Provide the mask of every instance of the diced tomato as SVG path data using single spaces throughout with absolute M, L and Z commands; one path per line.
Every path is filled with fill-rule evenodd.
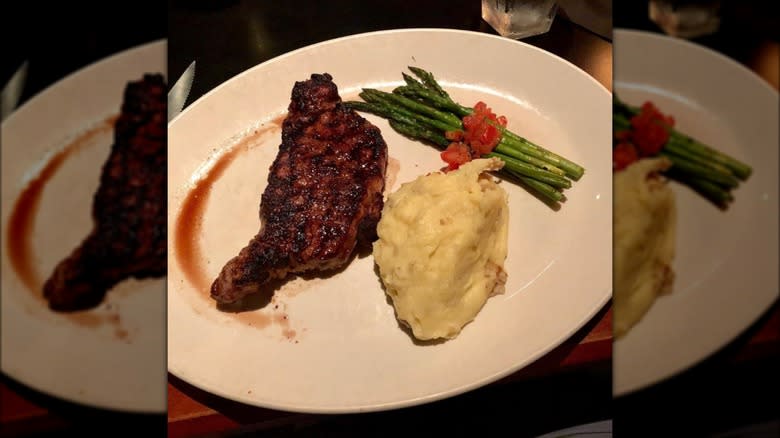
M 480 117 L 478 113 L 473 113 L 475 114 L 465 116 L 462 121 L 464 129 L 468 132 L 478 125 L 481 118 Z
M 632 117 L 630 121 L 631 129 L 614 133 L 615 139 L 619 142 L 631 143 L 639 157 L 647 157 L 657 155 L 665 146 L 669 138 L 669 132 L 672 128 L 675 122 L 673 117 L 664 115 L 651 101 L 645 101 L 640 108 L 640 112 Z
M 646 101 L 640 106 L 641 113 L 648 114 L 656 114 L 660 113 L 655 105 L 650 101 Z
M 620 171 L 632 163 L 638 160 L 639 158 L 636 148 L 631 143 L 621 142 L 613 149 L 613 171 Z
M 621 141 L 629 141 L 631 137 L 631 131 L 627 129 L 628 130 L 624 130 L 615 132 L 615 139 Z
M 473 106 L 474 112 L 462 118 L 463 130 L 449 131 L 445 132 L 445 137 L 453 142 L 441 155 L 443 160 L 449 164 L 449 170 L 457 169 L 461 164 L 491 152 L 501 140 L 502 134 L 501 128 L 505 128 L 507 124 L 506 116 L 496 116 L 485 102 L 479 101 Z
M 658 120 L 655 114 L 644 111 L 631 118 L 631 124 L 633 129 L 632 136 L 632 140 L 643 156 L 653 156 L 658 154 L 663 148 L 669 137 L 669 133 L 664 122 Z
M 479 155 L 483 155 L 489 153 L 493 150 L 500 140 L 501 134 L 499 130 L 494 126 L 486 123 L 480 128 L 479 136 L 472 145 L 472 147 Z
M 463 118 L 463 123 L 465 131 L 464 138 L 472 148 L 476 152 L 480 155 L 486 154 L 492 151 L 499 142 L 502 134 L 496 126 L 505 127 L 508 121 L 505 116 L 496 116 L 488 106 L 484 102 L 480 101 L 475 104 L 473 114 Z
M 451 131 L 446 131 L 445 134 L 445 138 L 452 141 L 460 141 L 462 140 L 464 136 L 464 132 L 461 130 L 455 130 Z
M 460 142 L 454 142 L 449 145 L 445 151 L 441 152 L 441 159 L 448 164 L 448 170 L 455 170 L 459 168 L 459 166 L 468 162 L 472 159 L 471 151 L 468 145 Z

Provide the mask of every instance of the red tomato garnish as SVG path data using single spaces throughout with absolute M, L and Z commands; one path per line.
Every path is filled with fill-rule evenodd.
M 647 101 L 642 104 L 639 113 L 632 117 L 630 121 L 631 127 L 629 130 L 619 131 L 614 134 L 615 139 L 620 143 L 629 143 L 633 149 L 633 153 L 637 154 L 639 158 L 658 155 L 665 146 L 669 138 L 669 132 L 672 128 L 674 124 L 674 118 L 663 114 L 659 110 L 652 102 Z
M 615 139 L 621 141 L 629 141 L 631 137 L 631 131 L 629 130 L 621 130 L 623 131 L 619 131 L 615 132 Z
M 462 130 L 455 130 L 453 131 L 446 131 L 445 134 L 445 138 L 452 141 L 460 141 L 463 139 L 464 133 Z
M 441 159 L 448 164 L 448 170 L 456 170 L 461 165 L 471 161 L 472 157 L 470 148 L 466 144 L 459 142 L 454 142 L 449 145 L 445 151 L 441 152 Z
M 463 126 L 466 131 L 467 132 L 472 129 L 479 124 L 480 116 L 475 112 L 474 114 L 465 116 L 462 121 L 463 122 Z
M 506 127 L 507 119 L 503 116 L 496 116 L 484 102 L 480 101 L 474 105 L 474 112 L 462 118 L 463 130 L 445 132 L 445 137 L 453 142 L 441 155 L 443 160 L 448 163 L 450 171 L 456 169 L 462 164 L 474 158 L 478 158 L 491 152 L 501 140 L 502 132 L 500 128 Z
M 642 156 L 653 156 L 658 154 L 663 148 L 670 136 L 662 116 L 659 121 L 658 115 L 650 111 L 644 111 L 631 118 L 632 134 L 632 139 Z
M 501 132 L 494 126 L 486 123 L 481 128 L 478 138 L 472 146 L 475 151 L 480 155 L 486 154 L 492 151 L 495 146 L 500 140 Z
M 613 171 L 620 171 L 632 163 L 639 159 L 636 148 L 631 143 L 621 142 L 613 150 Z
M 463 123 L 465 131 L 464 138 L 476 153 L 483 155 L 492 151 L 499 142 L 501 138 L 501 132 L 496 126 L 505 127 L 507 123 L 506 117 L 502 116 L 498 117 L 492 111 L 484 102 L 480 101 L 475 104 L 473 114 L 463 118 Z

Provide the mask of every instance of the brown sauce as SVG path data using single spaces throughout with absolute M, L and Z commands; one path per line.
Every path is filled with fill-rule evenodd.
M 259 329 L 263 329 L 269 326 L 273 323 L 273 316 L 266 313 L 261 310 L 250 311 L 238 312 L 233 314 L 237 320 L 242 322 L 249 326 L 254 327 Z
M 43 282 L 36 268 L 35 253 L 32 243 L 35 221 L 43 191 L 48 183 L 66 160 L 90 144 L 97 136 L 113 129 L 118 116 L 111 116 L 78 136 L 50 158 L 36 176 L 30 180 L 17 199 L 11 214 L 7 231 L 7 247 L 10 261 L 14 269 L 24 284 L 40 302 L 45 302 L 41 289 Z M 59 313 L 74 324 L 87 328 L 95 328 L 108 324 L 114 326 L 114 333 L 117 338 L 128 341 L 129 333 L 121 327 L 121 321 L 118 311 L 106 313 L 95 312 L 92 309 L 69 313 Z M 104 308 L 111 312 L 111 303 Z
M 287 114 L 282 114 L 245 137 L 222 154 L 208 171 L 187 194 L 183 201 L 175 223 L 174 240 L 177 261 L 187 281 L 200 292 L 202 297 L 212 304 L 210 296 L 210 286 L 213 279 L 209 278 L 205 266 L 206 262 L 203 248 L 199 245 L 203 221 L 212 187 L 239 155 L 250 150 L 260 137 L 272 130 L 281 128 Z M 289 341 L 295 341 L 296 331 L 291 328 L 285 305 L 276 301 L 276 297 L 272 297 L 272 302 L 262 308 L 256 308 L 249 310 L 224 312 L 234 320 L 258 329 L 264 329 L 274 325 L 280 327 L 283 338 Z
M 7 234 L 7 248 L 11 264 L 26 287 L 37 295 L 42 296 L 39 292 L 39 282 L 34 257 L 31 239 L 34 226 L 34 222 L 43 188 L 70 153 L 70 149 L 66 148 L 53 156 L 46 164 L 39 174 L 29 182 L 17 199 L 11 214 Z
M 210 301 L 210 286 L 213 279 L 207 277 L 205 266 L 204 252 L 200 245 L 200 236 L 202 232 L 202 224 L 212 187 L 236 158 L 242 153 L 248 151 L 257 138 L 274 128 L 280 129 L 286 116 L 284 113 L 241 140 L 221 155 L 204 177 L 200 179 L 185 197 L 175 222 L 174 239 L 177 261 L 187 281 L 200 292 L 202 296 Z M 280 328 L 282 337 L 286 340 L 297 343 L 297 332 L 291 326 L 285 304 L 277 302 L 277 295 L 266 308 L 242 311 L 230 311 L 231 318 L 249 326 L 261 329 L 274 325 Z M 285 296 L 291 297 L 296 295 L 318 280 L 300 278 L 289 283 L 291 287 L 285 287 Z M 386 184 L 388 190 L 393 186 L 401 165 L 397 159 L 388 157 Z
M 278 313 L 274 315 L 274 319 L 276 324 L 280 326 L 283 337 L 288 340 L 293 340 L 296 335 L 296 331 L 291 328 L 289 318 L 285 311 L 284 313 Z
M 266 308 L 232 312 L 230 314 L 232 318 L 251 327 L 259 329 L 264 329 L 272 325 L 279 327 L 282 336 L 285 340 L 298 342 L 296 339 L 297 331 L 291 328 L 291 324 L 286 305 L 274 296 L 270 304 Z
M 66 159 L 81 149 L 98 135 L 113 128 L 117 116 L 112 116 L 79 136 L 59 151 L 53 155 L 37 175 L 32 179 L 22 191 L 16 201 L 9 219 L 9 223 L 6 236 L 7 247 L 10 263 L 26 287 L 38 297 L 44 299 L 40 290 L 42 284 L 35 265 L 35 253 L 32 247 L 32 237 L 36 215 L 44 188 Z
M 129 334 L 127 330 L 121 328 L 117 328 L 114 333 L 115 337 L 118 339 L 128 342 L 130 341 L 129 336 Z
M 212 186 L 239 153 L 244 151 L 245 147 L 235 147 L 222 154 L 206 175 L 187 194 L 183 202 L 176 221 L 175 242 L 177 260 L 187 280 L 200 291 L 207 292 L 211 281 L 206 276 L 205 270 L 202 265 L 202 252 L 198 241 L 202 230 L 202 221 Z
M 189 283 L 208 298 L 212 279 L 207 277 L 202 249 L 199 238 L 202 232 L 202 224 L 212 187 L 239 154 L 248 151 L 251 144 L 257 139 L 273 129 L 278 129 L 285 116 L 280 116 L 252 133 L 223 153 L 205 175 L 195 185 L 187 194 L 182 204 L 176 220 L 174 235 L 177 261 L 185 277 Z
M 66 314 L 70 320 L 78 325 L 85 327 L 93 328 L 101 326 L 104 324 L 111 322 L 111 316 L 99 314 L 87 311 L 80 311 L 78 312 L 70 313 Z
M 97 328 L 106 325 L 110 325 L 113 329 L 113 336 L 118 339 L 129 342 L 129 332 L 121 325 L 121 318 L 118 312 L 110 313 L 96 313 L 90 309 L 85 311 L 63 314 L 68 320 L 77 325 L 88 328 Z
M 276 128 L 281 129 L 283 125 L 283 123 L 288 113 L 284 113 L 268 122 L 270 123 L 269 124 L 276 127 Z M 272 127 L 269 126 L 264 129 L 268 129 Z

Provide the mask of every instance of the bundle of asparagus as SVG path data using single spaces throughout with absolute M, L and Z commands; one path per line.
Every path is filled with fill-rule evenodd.
M 429 142 L 443 149 L 451 146 L 455 140 L 454 133 L 463 133 L 465 119 L 475 114 L 475 108 L 463 106 L 453 100 L 437 81 L 432 73 L 416 67 L 408 67 L 415 77 L 402 73 L 406 86 L 400 86 L 389 92 L 366 88 L 358 95 L 365 101 L 347 101 L 346 105 L 358 111 L 368 112 L 387 119 L 394 130 L 410 138 Z M 496 132 L 495 145 L 488 150 L 474 145 L 469 146 L 472 153 L 478 157 L 498 157 L 505 163 L 502 173 L 522 182 L 528 187 L 554 203 L 566 200 L 563 191 L 583 176 L 585 169 L 581 166 L 532 142 L 506 129 L 505 125 L 494 120 L 487 120 Z
M 736 159 L 680 132 L 673 125 L 673 119 L 666 117 L 669 122 L 658 121 L 661 117 L 656 119 L 656 125 L 662 129 L 656 150 L 646 151 L 643 155 L 641 146 L 635 160 L 643 156 L 666 156 L 672 163 L 672 167 L 665 173 L 671 178 L 692 188 L 717 205 L 724 207 L 734 199 L 732 191 L 740 182 L 748 179 L 752 172 L 752 168 Z M 641 107 L 635 107 L 627 104 L 614 95 L 613 100 L 613 131 L 615 135 L 614 147 L 617 161 L 626 161 L 626 158 L 620 158 L 616 155 L 622 152 L 617 149 L 642 140 L 631 140 L 630 135 L 641 128 L 640 119 L 649 112 L 660 114 L 649 101 Z

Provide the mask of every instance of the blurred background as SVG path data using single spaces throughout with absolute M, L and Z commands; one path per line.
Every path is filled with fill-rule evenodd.
M 776 2 L 767 2 L 752 0 L 694 0 L 682 1 L 660 0 L 642 0 L 627 2 L 617 2 L 613 11 L 613 26 L 618 27 L 649 31 L 685 39 L 709 48 L 725 55 L 753 70 L 777 90 L 780 73 L 778 69 L 780 55 L 780 18 Z M 682 6 L 687 6 L 692 9 L 712 10 L 712 19 L 705 19 L 692 13 L 685 13 Z M 674 5 L 683 12 L 673 12 Z M 694 23 L 685 26 L 686 21 Z
M 482 17 L 480 0 L 471 0 L 411 2 L 400 0 L 374 2 L 370 5 L 355 0 L 336 0 L 328 3 L 308 2 L 304 6 L 286 2 L 264 2 L 233 0 L 169 0 L 169 71 L 173 79 L 179 76 L 193 60 L 197 60 L 197 73 L 187 103 L 191 103 L 208 91 L 227 79 L 257 64 L 284 53 L 315 43 L 352 34 L 389 29 L 426 27 L 459 29 L 498 34 Z M 608 44 L 590 44 L 590 35 L 606 42 L 611 38 L 611 0 L 568 1 L 558 1 L 559 7 L 550 32 L 525 38 L 524 42 L 542 47 L 580 64 L 588 62 L 586 70 L 600 67 L 598 80 L 608 82 L 611 77 L 610 71 L 594 61 L 604 54 Z
M 617 436 L 710 436 L 759 437 L 780 436 L 777 407 L 780 403 L 780 342 L 780 310 L 776 301 L 758 320 L 736 339 L 702 362 L 669 379 L 648 388 L 614 399 L 614 430 Z M 688 40 L 721 53 L 753 71 L 773 88 L 778 89 L 780 57 L 780 19 L 776 2 L 746 1 L 671 1 L 644 0 L 615 2 L 613 13 L 613 28 L 636 29 Z M 709 19 L 705 14 L 685 13 L 686 6 L 691 10 L 711 8 L 715 11 Z
M 49 2 L 45 3 L 23 2 L 2 5 L 2 55 L 0 67 L 0 86 L 4 86 L 26 61 L 26 72 L 21 81 L 15 82 L 18 95 L 15 108 L 19 108 L 36 95 L 65 77 L 88 65 L 129 48 L 166 37 L 167 33 L 167 16 L 165 6 L 156 1 L 143 0 L 130 2 Z M 107 422 L 129 434 L 142 430 L 160 436 L 165 433 L 165 419 L 163 415 L 143 415 L 127 414 L 89 407 L 55 398 L 34 390 L 4 374 L 0 378 L 0 436 L 47 436 L 53 433 L 72 432 L 76 434 L 112 433 L 103 429 L 103 423 Z M 13 356 L 14 352 L 3 349 L 2 354 Z M 56 370 L 56 358 L 50 365 Z
M 2 16 L 3 54 L 0 84 L 4 85 L 23 62 L 28 61 L 27 74 L 19 105 L 55 82 L 83 67 L 103 58 L 134 46 L 167 37 L 166 9 L 160 3 L 149 0 L 133 2 L 116 2 L 111 5 L 99 2 L 56 2 L 43 8 L 30 2 L 22 2 L 12 8 L 5 7 Z

